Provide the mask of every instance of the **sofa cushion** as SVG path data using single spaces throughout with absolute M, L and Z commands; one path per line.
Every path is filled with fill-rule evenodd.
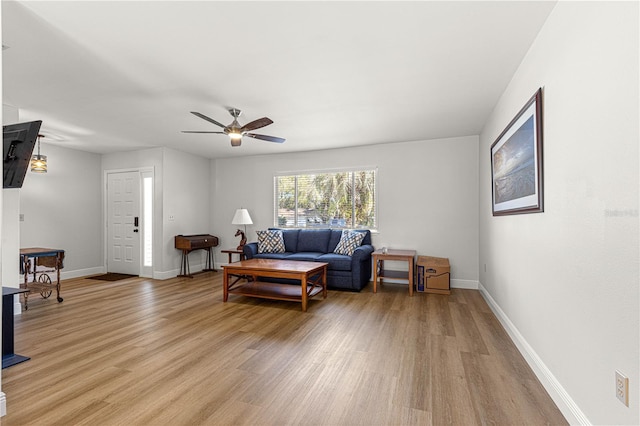
M 350 256 L 352 256 L 356 248 L 360 246 L 365 236 L 363 232 L 354 231 L 344 229 L 342 233 L 340 241 L 336 247 L 334 251 L 335 253 Z
M 291 253 L 286 252 L 284 253 L 260 253 L 253 256 L 254 258 L 265 259 L 274 259 L 279 260 L 286 259 Z
M 297 252 L 316 252 L 327 253 L 328 244 L 331 233 L 330 229 L 311 230 L 307 229 L 301 229 L 298 235 Z
M 286 252 L 294 252 L 298 251 L 297 248 L 298 235 L 300 230 L 298 229 L 290 229 L 286 230 L 283 230 L 283 235 Z
M 350 256 L 332 253 L 327 253 L 329 254 L 324 254 L 318 257 L 315 261 L 320 262 L 325 262 L 329 264 L 328 268 L 329 270 L 344 271 L 351 271 L 352 262 L 352 258 Z
M 329 241 L 327 253 L 333 253 L 341 238 L 342 233 L 342 229 L 332 229 L 331 232 L 330 240 Z
M 317 259 L 325 253 L 322 252 L 300 252 L 296 253 L 292 253 L 286 257 L 287 260 L 306 261 L 318 261 Z
M 273 228 L 269 228 L 269 230 L 281 230 L 283 234 L 284 243 L 286 252 L 294 252 L 298 251 L 297 246 L 298 235 L 300 230 L 298 229 L 287 229 Z
M 257 231 L 258 239 L 258 253 L 285 253 L 285 248 L 282 230 L 266 230 L 264 231 Z

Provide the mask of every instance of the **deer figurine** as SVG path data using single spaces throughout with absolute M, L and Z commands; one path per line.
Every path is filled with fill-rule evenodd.
M 245 234 L 242 230 L 238 229 L 235 234 L 236 237 L 239 236 L 241 237 L 239 247 L 238 245 L 237 250 L 243 250 L 243 246 L 246 244 L 247 240 L 246 236 L 245 238 Z

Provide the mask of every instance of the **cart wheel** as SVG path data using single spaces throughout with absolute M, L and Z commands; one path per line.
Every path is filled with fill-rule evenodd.
M 46 274 L 41 274 L 38 278 L 38 282 L 50 285 L 52 284 L 50 277 Z M 42 289 L 40 293 L 43 298 L 46 299 L 51 296 L 53 290 L 49 289 Z
M 57 297 L 57 301 L 60 303 L 63 302 L 63 298 L 61 297 Z

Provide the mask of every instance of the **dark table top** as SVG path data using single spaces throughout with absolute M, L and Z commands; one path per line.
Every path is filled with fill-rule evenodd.
M 20 256 L 28 255 L 26 256 L 40 256 L 44 257 L 57 255 L 59 253 L 64 253 L 64 250 L 59 249 L 45 248 L 35 247 L 37 248 L 20 248 Z
M 22 293 L 26 293 L 30 291 L 29 289 L 6 287 L 2 287 L 3 292 L 3 296 L 13 295 Z

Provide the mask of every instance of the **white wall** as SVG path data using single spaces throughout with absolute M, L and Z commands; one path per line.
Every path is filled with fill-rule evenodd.
M 6 396 L 2 389 L 2 379 L 1 368 L 0 371 L 0 417 L 6 415 Z M 3 201 L 3 194 L 0 194 L 0 242 L 4 235 L 4 225 L 3 212 L 4 208 Z M 4 268 L 3 266 L 5 262 L 3 246 L 0 244 L 0 259 L 2 260 L 0 263 L 0 277 L 3 278 Z M 2 55 L 0 55 L 0 93 L 2 93 L 2 87 L 3 83 L 2 74 Z M 1 26 L 2 18 L 2 14 L 1 12 L 2 8 L 0 5 L 0 41 L 2 38 L 2 24 Z M 1 113 L 0 111 L 0 122 L 6 123 L 4 116 L 4 105 Z M 0 303 L 0 330 L 2 327 L 2 306 Z M 3 163 L 0 168 L 3 172 Z
M 41 153 L 48 158 L 48 173 L 39 174 L 28 171 L 23 186 L 20 190 L 20 214 L 24 215 L 24 221 L 20 222 L 20 247 L 44 247 L 65 249 L 64 268 L 62 272 L 63 278 L 68 278 L 87 275 L 101 271 L 103 266 L 102 253 L 101 216 L 102 212 L 100 155 L 51 145 L 41 142 Z
M 149 168 L 154 168 L 154 230 L 153 277 L 157 279 L 166 279 L 177 276 L 180 266 L 181 252 L 175 249 L 174 240 L 175 235 L 211 233 L 210 196 L 211 198 L 210 160 L 167 148 L 155 148 L 146 150 L 107 154 L 103 156 L 103 170 L 115 170 Z M 205 259 L 204 251 L 196 251 L 189 255 L 191 272 L 196 272 L 203 268 Z
M 20 189 L 14 188 L 2 189 L 3 194 L 2 205 L 2 231 L 1 235 L 2 259 L 2 267 L 1 272 L 2 286 L 18 288 L 20 283 L 19 263 L 15 259 L 19 260 L 20 238 L 19 220 L 20 200 Z M 4 104 L 2 114 L 3 124 L 10 124 L 19 122 L 18 108 Z M 20 313 L 21 309 L 19 297 L 15 297 L 15 301 L 14 312 Z
M 162 246 L 164 262 L 163 269 L 166 276 L 176 276 L 180 270 L 181 252 L 175 249 L 175 235 L 206 234 L 212 233 L 211 225 L 210 200 L 212 192 L 210 186 L 210 163 L 208 159 L 169 149 L 165 149 L 164 162 L 163 220 L 163 235 Z M 191 273 L 204 269 L 205 251 L 197 250 L 188 255 Z
M 102 178 L 101 188 L 103 196 L 102 202 L 106 203 L 106 183 L 104 179 L 104 172 L 113 171 L 149 169 L 153 169 L 154 177 L 154 191 L 153 202 L 154 206 L 153 219 L 153 243 L 154 247 L 152 255 L 153 261 L 152 273 L 153 277 L 159 279 L 166 278 L 163 273 L 163 251 L 161 247 L 163 239 L 162 235 L 163 173 L 163 162 L 164 152 L 163 148 L 153 148 L 144 150 L 120 152 L 102 155 Z M 101 225 L 102 239 L 102 245 L 105 245 L 104 238 L 106 238 L 104 226 Z M 106 264 L 106 257 L 104 257 L 102 262 Z M 104 215 L 104 208 L 102 212 Z
M 452 266 L 452 285 L 477 287 L 478 273 L 478 225 L 477 221 L 478 199 L 478 138 L 473 136 L 446 139 L 389 144 L 301 153 L 221 159 L 214 161 L 215 185 L 213 200 L 214 234 L 221 239 L 221 249 L 236 247 L 238 240 L 234 235 L 237 226 L 230 224 L 236 208 L 244 207 L 248 209 L 254 223 L 246 228 L 248 241 L 256 241 L 255 231 L 273 226 L 273 178 L 275 172 L 314 170 L 332 168 L 361 167 L 378 167 L 378 203 L 379 233 L 373 236 L 374 247 L 383 243 L 392 248 L 417 250 L 419 254 L 449 258 Z M 227 263 L 227 257 L 218 255 L 218 262 Z
M 640 424 L 639 336 L 640 332 L 638 246 L 639 138 L 638 75 L 638 2 L 559 2 L 555 8 L 485 125 L 480 138 L 480 280 L 489 300 L 568 419 L 573 422 L 600 424 Z M 491 211 L 490 145 L 538 87 L 544 87 L 544 182 L 545 212 L 540 214 L 493 217 Z M 615 398 L 614 372 L 617 368 L 631 379 L 630 407 L 626 407 Z
M 2 229 L 3 229 L 1 241 L 3 266 L 2 271 L 2 286 L 9 287 L 18 288 L 21 282 L 19 257 L 20 247 L 20 228 L 19 223 L 20 201 L 20 189 L 16 188 L 8 188 L 2 190 L 3 195 L 2 210 Z M 16 296 L 16 305 L 13 311 L 19 313 L 21 309 L 18 300 Z

